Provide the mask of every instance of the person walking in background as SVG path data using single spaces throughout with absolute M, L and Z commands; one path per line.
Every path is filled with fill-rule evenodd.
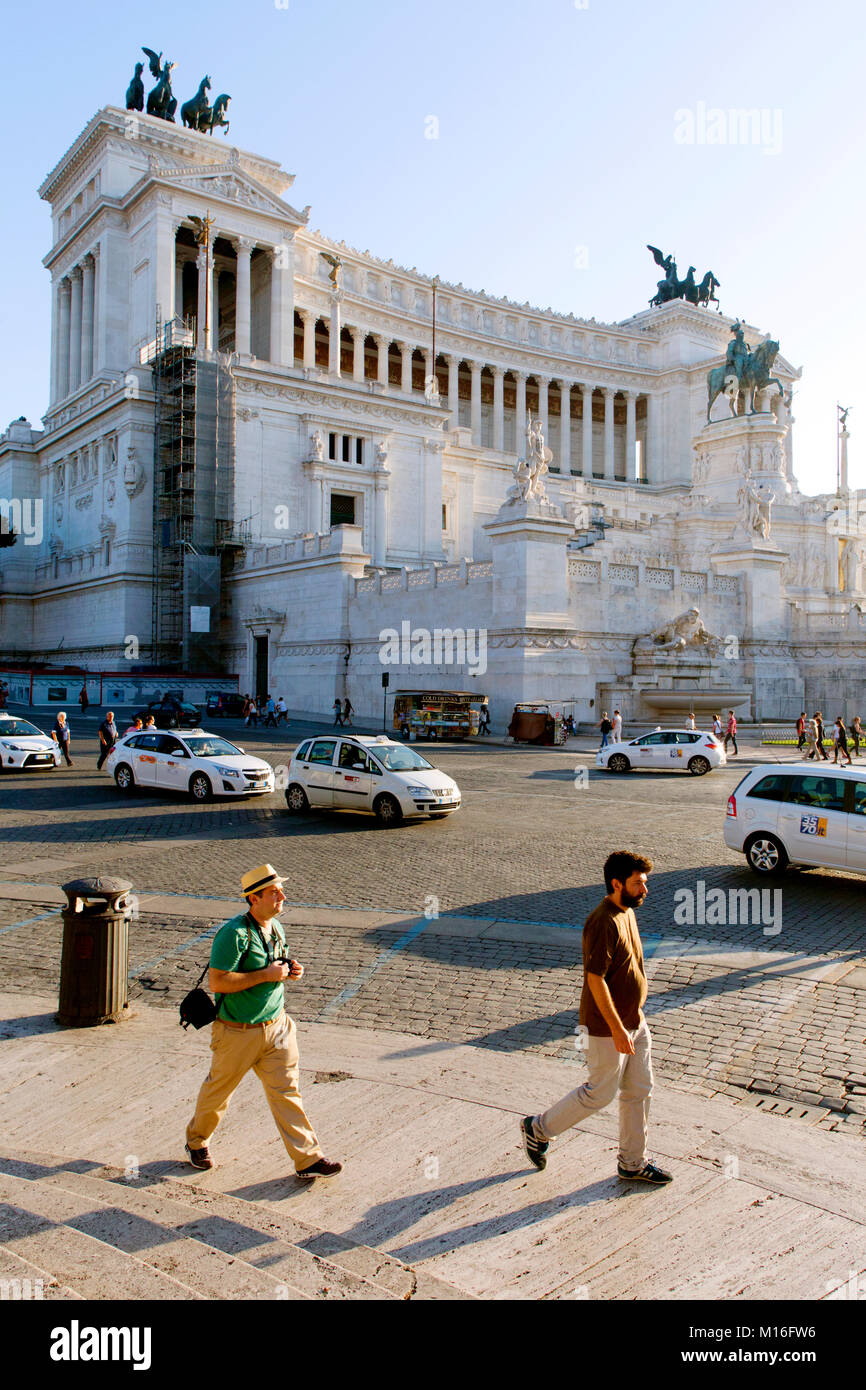
M 71 730 L 68 724 L 65 712 L 60 711 L 57 715 L 52 731 L 52 737 L 58 744 L 66 763 L 70 767 L 74 765 L 70 756 Z
M 860 741 L 862 732 L 860 716 L 858 715 L 853 718 L 851 728 L 851 734 L 854 747 L 854 755 L 859 757 Z
M 480 717 L 479 732 L 481 736 L 490 736 L 490 718 L 488 702 L 485 700 L 482 704 L 480 710 Z
M 132 733 L 141 732 L 143 729 L 143 722 L 140 716 L 136 716 L 130 725 L 124 732 L 124 736 Z
M 287 706 L 284 697 L 280 696 L 276 705 L 276 719 L 277 725 L 278 727 L 281 721 L 287 722 Z
M 277 727 L 276 712 L 276 704 L 272 696 L 268 693 L 266 703 L 266 716 L 264 726 L 266 728 L 270 726 Z
M 347 696 L 344 702 L 343 709 L 343 714 L 344 724 L 352 725 L 352 715 L 354 711 L 348 696 Z
M 89 704 L 86 684 L 83 684 L 79 694 L 79 701 L 82 715 L 85 715 Z
M 796 724 L 797 738 L 797 745 L 798 751 L 802 751 L 803 746 L 806 742 L 806 716 L 804 710 L 799 717 Z
M 336 698 L 334 704 L 334 726 L 343 726 L 342 704 L 339 698 Z
M 817 751 L 818 729 L 816 721 L 814 718 L 808 720 L 806 728 L 807 749 L 806 760 L 812 760 L 818 757 Z
M 713 735 L 721 743 L 723 736 L 723 729 L 719 713 L 714 713 L 713 718 L 712 727 Z
M 846 758 L 849 766 L 853 763 L 848 749 L 847 732 L 842 716 L 837 717 L 834 726 L 834 756 L 833 761 L 836 765 L 838 761 L 840 752 Z
M 603 711 L 603 715 L 599 725 L 602 737 L 601 749 L 607 748 L 609 738 L 612 728 L 611 720 L 609 719 L 607 711 Z
M 622 726 L 622 717 L 619 709 L 615 709 L 613 714 L 611 736 L 611 742 L 616 743 L 621 742 Z
M 727 754 L 728 743 L 730 740 L 733 744 L 734 755 L 738 755 L 738 749 L 736 736 L 737 730 L 737 721 L 733 710 L 729 710 L 729 717 L 723 742 L 724 750 Z
M 696 731 L 696 725 L 694 713 L 690 711 L 686 718 L 685 727 L 687 731 Z
M 258 723 L 258 710 L 255 698 L 250 695 L 245 721 L 245 726 L 248 727 L 252 726 L 257 727 Z
M 580 1036 L 585 1049 L 588 1079 L 544 1112 L 524 1117 L 519 1128 L 527 1157 L 537 1169 L 545 1169 L 550 1142 L 564 1132 L 601 1111 L 619 1094 L 619 1150 L 617 1172 L 621 1181 L 641 1181 L 656 1185 L 670 1184 L 673 1176 L 647 1159 L 647 1125 L 653 1082 L 650 1033 L 642 1009 L 648 993 L 642 947 L 634 910 L 647 898 L 647 878 L 653 868 L 652 860 L 623 850 L 610 854 L 603 868 L 607 896 L 585 921 L 582 942 L 584 980 L 579 1013 Z
M 816 712 L 814 718 L 817 728 L 817 749 L 823 759 L 829 761 L 829 757 L 824 747 L 825 729 L 824 731 L 823 717 L 821 712 Z
M 100 752 L 97 763 L 97 770 L 101 769 L 106 758 L 118 741 L 118 731 L 114 721 L 113 711 L 108 710 L 104 721 L 100 725 L 98 731 L 100 746 Z

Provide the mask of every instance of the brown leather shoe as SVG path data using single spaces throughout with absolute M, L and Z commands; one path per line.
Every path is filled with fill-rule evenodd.
M 198 1169 L 209 1170 L 214 1167 L 213 1161 L 206 1146 L 198 1149 L 190 1149 L 189 1145 L 185 1143 L 185 1150 L 189 1156 L 189 1160 L 192 1166 Z
M 343 1165 L 337 1161 L 332 1161 L 322 1158 L 307 1168 L 297 1172 L 297 1176 L 304 1178 L 327 1177 L 334 1176 L 342 1171 Z

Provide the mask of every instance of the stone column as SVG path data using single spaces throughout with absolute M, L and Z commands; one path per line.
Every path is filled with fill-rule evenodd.
M 94 286 L 94 267 L 92 258 L 88 255 L 82 260 L 82 306 L 81 329 L 81 380 L 82 384 L 90 380 L 93 374 Z
M 386 564 L 387 544 L 388 510 L 388 492 L 390 472 L 383 464 L 374 473 L 375 491 L 374 539 L 373 550 L 373 564 L 382 565 Z
M 342 325 L 341 320 L 341 313 L 342 291 L 336 290 L 330 294 L 331 308 L 329 326 L 329 374 L 339 378 L 341 374 L 341 353 L 342 349 L 341 338 Z
M 253 239 L 240 237 L 236 241 L 237 256 L 236 279 L 236 310 L 235 347 L 239 356 L 244 357 L 249 356 L 251 351 L 251 256 L 254 245 Z
M 317 320 L 315 312 L 302 308 L 299 312 L 303 326 L 303 366 L 305 370 L 315 369 L 315 329 Z
M 504 452 L 504 368 L 497 366 L 492 367 L 494 379 L 493 436 L 493 448 L 500 452 Z
M 538 386 L 538 412 L 545 441 L 549 445 L 549 379 L 536 375 L 536 379 Z
M 563 380 L 560 384 L 560 398 L 561 402 L 559 463 L 561 475 L 569 475 L 571 471 L 571 423 L 570 400 L 571 384 Z
M 271 290 L 270 359 L 272 363 L 282 366 L 291 366 L 293 362 L 294 314 L 293 258 L 291 242 L 287 239 L 274 246 L 271 252 Z
M 586 478 L 592 479 L 593 475 L 593 386 L 585 383 L 582 388 L 582 405 L 583 409 L 582 430 L 582 446 L 581 473 Z
M 527 409 L 526 398 L 527 374 L 522 372 L 515 372 L 516 388 L 515 452 L 520 458 L 524 453 L 524 447 Z
M 626 481 L 630 483 L 636 481 L 637 476 L 636 465 L 636 392 L 628 389 L 625 393 L 626 399 L 626 444 L 625 475 Z
M 174 306 L 177 250 L 176 235 L 178 222 L 171 209 L 159 207 L 156 211 L 153 227 L 155 239 L 155 256 L 153 289 L 154 303 L 149 312 L 148 339 L 156 322 L 155 307 L 159 308 L 159 327 L 174 316 Z M 211 243 L 217 234 L 213 231 Z
M 453 429 L 459 426 L 459 374 L 460 358 L 450 354 L 447 358 L 448 370 L 448 404 L 451 415 L 450 427 Z
M 658 484 L 662 479 L 662 464 L 661 460 L 662 430 L 661 426 L 662 402 L 658 392 L 650 392 L 647 399 L 646 456 L 645 469 L 648 484 Z
M 378 354 L 377 369 L 377 380 L 379 385 L 387 388 L 388 384 L 388 357 L 390 345 L 390 340 L 385 336 L 376 334 L 375 339 Z
M 614 479 L 614 404 L 615 390 L 611 387 L 604 387 L 605 410 L 604 433 L 604 478 L 609 481 Z
M 353 380 L 357 383 L 363 383 L 365 376 L 365 341 L 366 335 L 364 329 L 355 327 L 354 331 L 353 348 Z
M 212 293 L 212 249 L 200 246 L 197 257 L 197 320 L 196 347 L 198 352 L 207 352 L 211 351 L 212 333 L 212 307 L 211 303 Z
M 405 393 L 411 393 L 412 389 L 412 359 L 413 347 L 404 343 L 398 343 L 401 354 L 401 391 Z
M 481 386 L 482 364 L 473 360 L 470 364 L 471 376 L 471 420 L 472 442 L 477 445 L 481 445 Z
M 61 400 L 69 393 L 70 339 L 71 305 L 71 284 L 69 278 L 63 278 L 59 286 L 59 305 L 58 328 L 56 351 L 56 378 L 57 382 L 56 399 Z
M 175 270 L 174 307 L 174 317 L 182 320 L 183 316 L 183 272 L 185 263 L 184 259 L 179 257 L 176 261 Z
M 104 312 L 102 274 L 100 267 L 101 258 L 100 253 L 100 245 L 98 242 L 91 250 L 90 254 L 93 266 L 93 321 L 92 344 L 92 374 L 95 375 L 103 365 L 103 349 L 104 337 L 101 325 L 101 317 Z
M 83 279 L 81 265 L 74 267 L 71 273 L 71 298 L 69 348 L 69 390 L 74 391 L 81 384 L 81 336 L 82 314 L 82 291 Z
M 211 327 L 211 339 L 214 350 L 219 350 L 219 340 L 220 317 L 219 308 L 219 282 L 221 270 L 214 259 L 212 266 L 211 315 L 212 322 Z

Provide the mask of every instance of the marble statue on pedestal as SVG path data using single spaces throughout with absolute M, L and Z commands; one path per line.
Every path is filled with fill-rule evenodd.
M 546 489 L 543 481 L 553 457 L 552 451 L 545 445 L 542 425 L 540 419 L 533 420 L 531 412 L 527 412 L 525 457 L 518 459 L 514 472 L 515 482 L 509 490 L 506 499 L 506 503 L 514 501 L 547 501 Z
M 689 646 L 707 648 L 711 654 L 722 644 L 722 639 L 711 634 L 704 625 L 698 607 L 692 607 L 685 612 L 657 629 L 649 635 L 658 650 L 672 652 L 683 651 Z

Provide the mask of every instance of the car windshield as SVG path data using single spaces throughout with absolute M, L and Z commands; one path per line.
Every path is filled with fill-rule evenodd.
M 432 769 L 432 765 L 413 749 L 399 745 L 385 747 L 377 746 L 371 750 L 387 770 L 394 771 L 403 771 L 427 769 Z
M 42 736 L 42 731 L 24 719 L 0 719 L 0 737 L 13 736 Z
M 217 737 L 201 737 L 199 738 L 187 738 L 185 742 L 187 747 L 193 756 L 205 758 L 237 756 L 242 756 L 240 749 L 223 738 Z

